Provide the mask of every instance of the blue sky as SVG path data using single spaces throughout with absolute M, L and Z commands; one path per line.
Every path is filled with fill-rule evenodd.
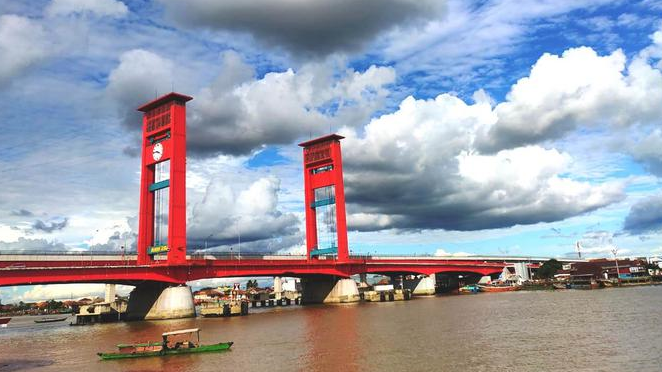
M 491 254 L 562 256 L 573 254 L 575 241 L 580 241 L 589 256 L 606 256 L 615 244 L 624 255 L 661 255 L 662 197 L 659 178 L 662 174 L 662 69 L 662 1 L 412 1 L 408 0 L 309 2 L 305 8 L 291 1 L 189 1 L 50 0 L 0 2 L 0 250 L 118 250 L 122 244 L 135 244 L 139 161 L 137 152 L 140 118 L 134 108 L 158 95 L 173 90 L 193 96 L 188 112 L 188 237 L 190 247 L 202 247 L 205 241 L 218 250 L 228 250 L 242 235 L 242 250 L 299 253 L 303 246 L 303 193 L 299 141 L 334 131 L 342 134 L 351 249 L 354 253 Z M 27 299 L 40 293 L 33 288 L 19 292 Z

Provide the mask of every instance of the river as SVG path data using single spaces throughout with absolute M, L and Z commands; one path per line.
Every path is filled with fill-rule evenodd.
M 131 322 L 71 328 L 67 323 L 34 324 L 34 317 L 15 317 L 6 328 L 0 330 L 0 371 L 220 371 L 570 371 L 662 371 L 662 321 L 659 316 L 662 305 L 662 286 L 651 287 L 620 288 L 586 291 L 577 290 L 520 292 L 416 298 L 406 302 L 378 303 L 257 309 L 245 317 Z M 100 362 L 97 351 L 111 351 L 116 343 L 157 340 L 163 331 L 195 327 L 202 328 L 201 343 L 235 341 L 230 352 Z

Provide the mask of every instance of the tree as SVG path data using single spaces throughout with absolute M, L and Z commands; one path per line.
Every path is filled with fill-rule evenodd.
M 562 269 L 563 265 L 557 260 L 552 258 L 542 264 L 538 270 L 536 275 L 538 278 L 547 279 L 552 278 L 556 274 L 558 270 Z
M 256 288 L 258 287 L 258 283 L 256 279 L 252 280 L 248 280 L 246 284 L 246 288 L 248 289 L 252 288 Z

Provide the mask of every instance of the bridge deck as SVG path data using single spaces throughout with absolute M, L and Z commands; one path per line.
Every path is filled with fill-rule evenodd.
M 120 283 L 133 284 L 145 281 L 155 281 L 182 284 L 186 282 L 202 279 L 229 277 L 286 276 L 298 277 L 316 275 L 329 275 L 344 277 L 362 273 L 403 274 L 421 274 L 428 275 L 445 272 L 472 273 L 479 275 L 494 274 L 500 272 L 507 263 L 502 259 L 490 261 L 476 257 L 459 259 L 443 257 L 415 257 L 357 256 L 344 262 L 328 259 L 307 260 L 301 256 L 253 256 L 213 257 L 192 255 L 185 265 L 167 266 L 163 260 L 152 266 L 136 266 L 135 256 L 89 255 L 70 255 L 66 261 L 57 255 L 14 255 L 0 255 L 0 286 L 60 283 Z

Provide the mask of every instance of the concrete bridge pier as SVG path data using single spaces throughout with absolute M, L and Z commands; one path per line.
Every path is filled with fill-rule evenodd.
M 436 292 L 436 276 L 437 275 L 433 274 L 428 276 L 425 275 L 419 276 L 413 279 L 404 279 L 403 283 L 405 289 L 409 289 L 413 295 L 434 295 Z
M 191 288 L 188 286 L 173 286 L 162 283 L 145 283 L 137 286 L 131 291 L 127 311 L 127 319 L 132 320 L 151 320 L 172 319 L 194 317 L 196 316 Z
M 282 281 L 280 277 L 274 277 L 273 284 L 275 299 L 278 300 L 276 301 L 281 300 L 282 296 L 283 289 L 282 288 Z
M 356 282 L 352 279 L 341 278 L 326 276 L 315 276 L 313 277 L 306 277 L 301 279 L 302 291 L 302 304 L 327 303 L 346 303 L 357 302 L 361 299 Z
M 358 275 L 360 279 L 358 286 L 361 288 L 365 288 L 369 287 L 369 284 L 367 282 L 367 273 L 362 273 Z
M 106 284 L 105 286 L 104 299 L 105 302 L 110 303 L 114 302 L 116 297 L 116 285 L 114 284 Z

